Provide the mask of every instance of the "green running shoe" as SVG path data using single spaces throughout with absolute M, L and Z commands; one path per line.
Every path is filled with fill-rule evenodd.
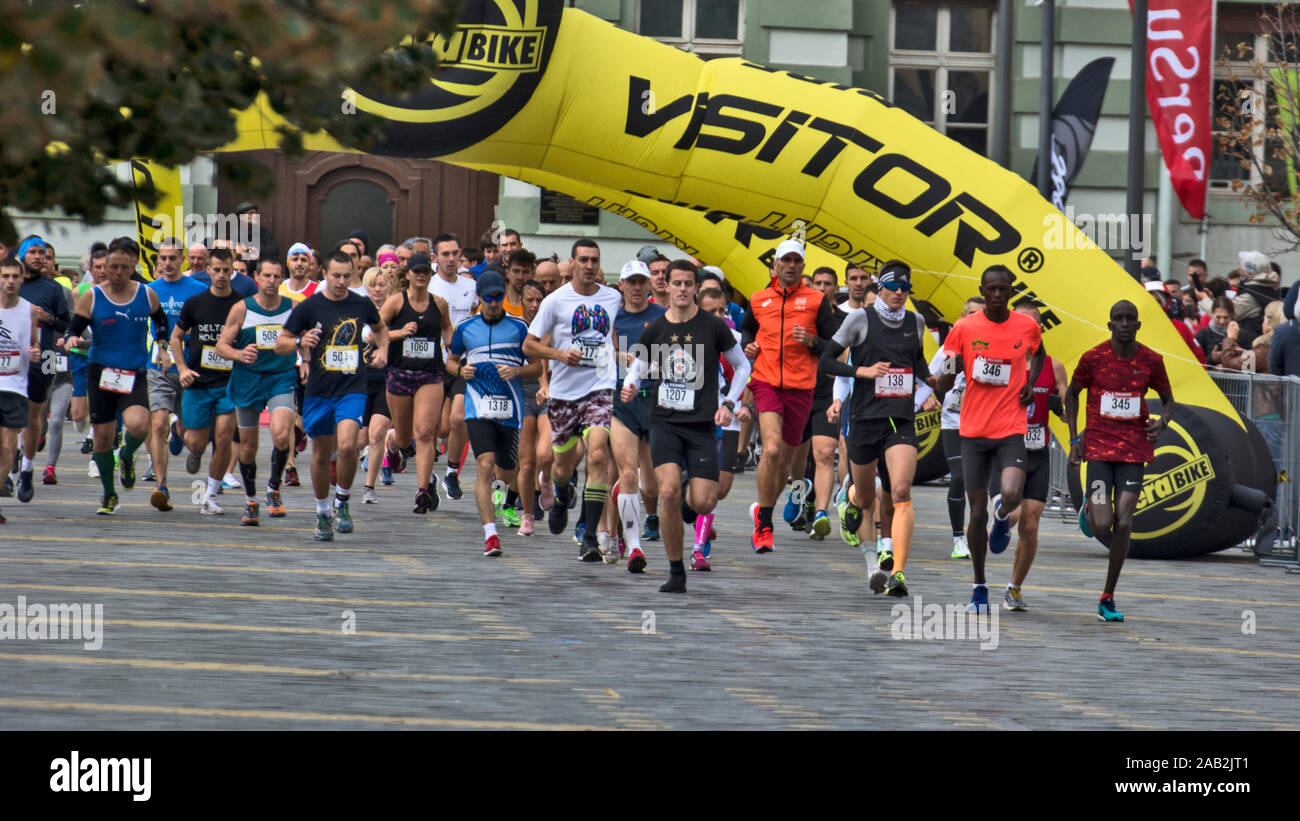
M 1098 611 L 1098 615 L 1101 620 L 1105 622 L 1124 622 L 1124 616 L 1116 609 L 1113 597 L 1104 597 L 1099 601 Z
M 516 528 L 521 525 L 521 520 L 518 511 L 513 507 L 504 507 L 501 511 L 500 515 L 503 523 L 506 527 Z
M 894 557 L 892 551 L 884 550 L 879 552 L 877 557 L 879 566 L 886 572 L 892 571 L 894 562 Z
M 887 583 L 884 590 L 886 595 L 896 597 L 908 597 L 908 591 L 905 578 L 903 573 L 900 571 L 894 573 Z
M 333 530 L 330 518 L 327 514 L 318 514 L 313 538 L 317 541 L 333 541 Z
M 129 490 L 133 489 L 136 481 L 136 473 L 134 463 L 134 459 L 123 459 L 119 450 L 115 455 L 118 463 L 121 483 L 124 489 Z
M 825 511 L 817 511 L 815 516 L 811 520 L 811 526 L 809 532 L 809 538 L 814 540 L 821 541 L 828 535 L 831 529 L 831 523 L 829 518 Z
M 506 492 L 504 487 L 504 483 L 499 480 L 493 483 L 492 499 L 494 510 L 494 519 L 502 519 L 504 502 L 506 496 Z
M 862 513 L 860 509 L 853 505 L 846 499 L 838 504 L 837 509 L 840 525 L 840 534 L 845 543 L 851 546 L 858 546 L 861 542 L 858 531 L 862 523 Z
M 334 527 L 337 532 L 343 534 L 348 534 L 353 532 L 354 526 L 349 511 L 348 502 L 344 501 L 336 505 L 334 519 Z
M 108 494 L 102 497 L 100 505 L 96 512 L 99 515 L 112 515 L 119 503 L 117 494 Z

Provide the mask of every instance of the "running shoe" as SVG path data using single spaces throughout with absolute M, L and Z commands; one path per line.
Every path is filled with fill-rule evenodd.
M 0 524 L 3 524 L 7 522 L 7 520 L 2 511 L 0 511 Z
M 28 470 L 20 471 L 16 488 L 16 497 L 20 503 L 29 503 L 34 496 L 33 470 Z M 124 487 L 130 488 L 123 479 L 123 483 Z M 132 483 L 133 485 L 134 475 L 132 475 Z
M 259 504 L 255 501 L 245 501 L 244 510 L 240 524 L 243 526 L 259 526 Z
M 617 549 L 617 543 L 607 531 L 599 531 L 597 537 L 599 551 L 600 550 L 604 563 L 609 564 L 613 564 L 617 562 L 619 557 Z
M 157 475 L 152 463 L 152 458 L 149 461 L 149 467 L 143 477 L 141 477 L 144 482 L 155 482 L 157 479 Z
M 799 520 L 805 525 L 804 530 L 811 533 L 811 527 L 817 512 L 815 505 L 815 501 L 810 491 L 805 501 Z
M 48 465 L 45 469 L 43 476 L 42 483 L 46 485 L 57 485 L 58 483 L 54 465 Z
M 513 507 L 508 506 L 503 508 L 501 518 L 504 525 L 508 527 L 519 527 L 521 524 L 521 517 L 517 509 Z
M 427 489 L 418 490 L 415 500 L 415 505 L 413 513 L 423 515 L 431 510 L 436 509 L 437 504 L 432 495 Z M 366 503 L 365 497 L 363 492 L 363 504 Z
M 81 454 L 88 455 L 93 453 L 93 440 L 88 438 L 83 440 L 80 450 Z
M 518 531 L 518 535 L 523 536 L 532 536 L 535 532 L 535 525 L 534 516 L 530 514 L 523 514 L 521 522 Z
M 1009 611 L 1027 611 L 1027 606 L 1022 598 L 1020 588 L 1014 587 L 1009 587 L 1006 591 L 1003 603 L 1003 608 Z
M 647 561 L 643 551 L 639 548 L 633 548 L 627 560 L 627 570 L 631 573 L 643 573 L 647 565 Z
M 382 483 L 386 486 L 393 485 L 394 483 L 393 473 L 392 469 L 385 464 L 381 468 L 380 474 Z
M 1113 597 L 1108 596 L 1104 596 L 1099 600 L 1098 611 L 1099 619 L 1105 622 L 1124 622 L 1124 616 L 1116 608 Z
M 362 498 L 363 504 L 377 504 L 378 500 L 374 488 L 363 488 L 363 496 Z
M 343 534 L 348 534 L 352 533 L 354 529 L 354 525 L 350 516 L 348 500 L 336 503 L 334 511 L 334 527 L 337 532 Z
M 100 478 L 100 471 L 97 464 L 93 458 L 93 453 L 92 457 L 88 464 L 87 473 L 88 478 Z M 0 492 L 0 496 L 8 495 L 12 495 L 11 488 L 8 492 Z M 6 480 L 6 489 L 10 488 L 9 480 Z
M 569 482 L 571 490 L 567 503 L 568 508 L 572 510 L 576 508 L 581 497 L 578 491 L 577 478 L 577 474 L 575 469 L 575 473 L 571 475 Z
M 222 483 L 223 487 L 229 489 L 238 489 L 242 487 L 242 481 L 231 473 L 227 472 L 223 478 Z
M 989 610 L 988 591 L 987 586 L 979 585 L 973 588 L 971 599 L 967 607 L 967 612 L 978 613 L 982 612 L 987 614 Z
M 268 510 L 268 515 L 272 518 L 281 518 L 286 516 L 286 510 L 282 502 L 281 495 L 279 490 L 267 490 L 265 496 L 265 500 Z
M 0 487 L 0 497 L 12 497 L 14 492 L 14 482 L 12 476 L 6 476 L 5 480 L 2 487 Z M 91 460 L 91 466 L 93 467 L 95 463 Z M 97 478 L 98 473 L 94 474 Z
M 580 547 L 578 560 L 590 563 L 603 561 L 603 556 L 597 543 L 584 541 Z
M 951 558 L 969 558 L 971 554 L 968 546 L 967 537 L 963 535 L 953 537 L 953 546 Z
M 493 557 L 502 555 L 502 551 L 499 538 L 495 533 L 485 539 L 485 547 L 483 553 L 484 556 Z
M 101 502 L 96 512 L 99 515 L 109 515 L 113 514 L 119 503 L 117 494 L 108 494 L 102 497 Z
M 1079 527 L 1081 531 L 1086 537 L 1090 538 L 1094 537 L 1089 524 L 1087 516 L 1087 509 L 1089 503 L 1085 502 L 1082 508 L 1079 512 L 1078 521 Z
M 333 541 L 334 535 L 330 517 L 326 514 L 317 514 L 314 536 L 315 541 Z
M 996 514 L 1000 507 L 1001 495 L 993 497 L 990 503 L 991 515 L 993 522 L 988 539 L 988 547 L 990 552 L 994 554 L 1000 554 L 1008 547 L 1010 539 L 1010 522 L 1009 517 L 999 519 Z
M 871 568 L 868 580 L 869 589 L 875 594 L 879 594 L 883 592 L 889 579 L 889 574 L 878 563 Z
M 846 478 L 832 498 L 837 505 L 843 501 L 847 501 L 850 487 L 852 483 Z
M 808 538 L 822 542 L 831 529 L 831 522 L 828 515 L 825 511 L 817 511 L 815 516 L 812 520 Z
M 160 511 L 166 512 L 172 510 L 174 506 L 170 503 L 169 492 L 165 486 L 160 486 L 151 493 L 150 504 Z
M 904 574 L 900 571 L 894 573 L 889 579 L 884 589 L 885 595 L 895 597 L 906 597 L 909 595 Z
M 296 426 L 294 428 L 294 448 L 295 454 L 299 454 L 305 451 L 309 440 L 303 429 Z
M 179 456 L 184 447 L 184 442 L 177 430 L 177 425 L 174 420 L 171 424 L 168 439 L 168 450 L 172 456 Z
M 711 571 L 711 566 L 701 549 L 695 549 L 692 554 L 690 564 L 690 571 L 707 572 Z
M 641 537 L 643 541 L 660 541 L 659 519 L 657 514 L 648 514 L 643 525 Z
M 801 481 L 796 483 L 791 483 L 788 490 L 787 500 L 783 509 L 783 520 L 793 527 L 793 521 L 800 515 L 803 499 L 803 483 Z
M 214 497 L 209 496 L 204 499 L 199 513 L 205 515 L 224 515 L 224 509 L 219 506 Z
M 851 546 L 857 546 L 861 544 L 861 539 L 858 533 L 862 523 L 862 511 L 846 499 L 838 504 L 837 510 L 840 526 L 840 535 L 844 542 Z
M 620 535 L 617 539 L 617 543 L 619 559 L 622 559 L 626 557 L 628 550 L 628 546 L 626 540 Z
M 756 554 L 770 553 L 773 549 L 773 530 L 769 527 L 760 529 L 758 517 L 759 503 L 752 503 L 750 509 L 750 516 L 754 526 L 754 531 L 751 537 L 751 545 Z
M 119 452 L 118 457 L 120 478 L 123 488 L 129 490 L 134 488 L 136 478 L 136 474 L 133 457 L 129 459 L 122 458 Z
M 573 538 L 575 542 L 580 545 L 583 543 L 586 533 L 586 522 L 581 520 L 576 524 Z
M 711 547 L 712 537 L 711 539 L 706 540 L 702 547 L 701 552 L 707 559 L 710 555 L 711 551 Z M 711 530 L 711 535 L 715 532 Z
M 884 571 L 889 572 L 893 571 L 894 559 L 892 551 L 887 550 L 883 550 L 877 553 L 877 561 L 879 565 Z
M 459 483 L 458 473 L 449 473 L 444 476 L 443 481 L 445 492 L 449 499 L 454 500 L 462 499 L 463 493 Z
M 556 496 L 555 488 L 550 475 L 543 475 L 540 485 L 540 490 L 538 503 L 543 511 L 549 511 L 555 502 Z
M 189 451 L 186 456 L 186 469 L 187 473 L 192 475 L 198 472 L 201 464 L 202 454 Z
M 298 471 L 295 467 L 289 466 L 291 467 L 286 467 L 284 475 L 284 485 L 291 487 L 300 487 L 300 480 Z
M 556 497 L 548 512 L 547 521 L 549 531 L 554 535 L 559 535 L 567 529 L 568 515 L 567 497 L 563 496 L 565 492 L 573 493 L 571 486 L 566 485 L 561 488 L 557 488 Z

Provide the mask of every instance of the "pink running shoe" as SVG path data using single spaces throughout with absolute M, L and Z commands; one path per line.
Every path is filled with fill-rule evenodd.
M 530 514 L 523 514 L 521 517 L 521 524 L 518 530 L 518 535 L 523 536 L 529 536 L 534 535 L 534 517 Z
M 690 564 L 690 570 L 704 572 L 711 571 L 711 566 L 701 551 L 698 548 L 693 551 Z

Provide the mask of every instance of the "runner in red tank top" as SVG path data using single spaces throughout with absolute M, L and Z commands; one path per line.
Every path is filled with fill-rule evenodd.
M 1083 353 L 1066 396 L 1066 419 L 1071 432 L 1070 467 L 1075 467 L 1087 460 L 1084 513 L 1079 524 L 1110 549 L 1108 574 L 1097 612 L 1103 621 L 1124 621 L 1123 615 L 1116 610 L 1113 595 L 1121 568 L 1129 550 L 1132 523 L 1143 481 L 1145 463 L 1154 459 L 1154 443 L 1173 415 L 1175 405 L 1163 360 L 1152 350 L 1136 342 L 1136 333 L 1141 326 L 1135 304 L 1120 300 L 1110 310 L 1111 339 Z M 1163 404 L 1162 417 L 1150 420 L 1144 397 L 1149 388 L 1156 391 Z M 1079 392 L 1087 388 L 1086 427 L 1083 437 L 1076 435 Z

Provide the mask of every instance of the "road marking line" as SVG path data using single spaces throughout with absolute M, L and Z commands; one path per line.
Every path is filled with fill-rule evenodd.
M 462 607 L 465 602 L 454 602 L 351 599 L 328 597 L 296 596 L 277 594 L 210 592 L 152 589 L 140 589 L 94 586 L 49 585 L 33 584 L 0 584 L 0 589 L 37 590 L 61 592 L 185 597 L 307 603 L 320 604 L 342 604 L 356 607 L 375 606 L 428 607 Z
M 101 544 L 122 545 L 132 545 L 195 548 L 219 548 L 289 552 L 354 553 L 374 553 L 371 548 L 323 547 L 298 547 L 229 543 L 218 543 L 132 539 L 115 536 L 107 537 L 101 533 L 94 536 L 88 535 L 61 536 L 13 535 L 6 533 L 6 539 L 14 541 L 52 542 L 71 542 L 94 541 Z
M 360 714 L 318 713 L 307 712 L 213 708 L 180 707 L 165 705 L 117 704 L 12 698 L 0 698 L 0 707 L 17 707 L 38 710 L 69 710 L 205 717 L 243 718 L 269 720 L 351 722 L 440 727 L 529 730 L 582 731 L 607 731 L 619 729 L 614 727 L 572 724 L 551 724 L 511 721 L 456 719 L 440 719 L 415 716 L 384 716 Z
M 119 567 L 176 569 L 260 573 L 293 574 L 371 578 L 392 578 L 404 575 L 400 573 L 365 571 L 347 571 L 319 570 L 300 568 L 275 568 L 233 565 L 214 565 L 158 562 L 143 562 L 108 560 L 36 558 L 26 557 L 0 557 L 0 562 Z
M 266 625 L 248 625 L 158 620 L 120 620 L 104 619 L 105 625 L 151 628 L 165 628 L 222 631 L 279 633 L 334 636 L 346 640 L 353 636 L 414 639 L 438 641 L 467 641 L 474 640 L 505 641 L 524 640 L 530 637 L 526 633 L 515 635 L 482 636 L 436 633 L 417 633 L 357 630 L 346 635 L 338 628 L 312 628 Z

